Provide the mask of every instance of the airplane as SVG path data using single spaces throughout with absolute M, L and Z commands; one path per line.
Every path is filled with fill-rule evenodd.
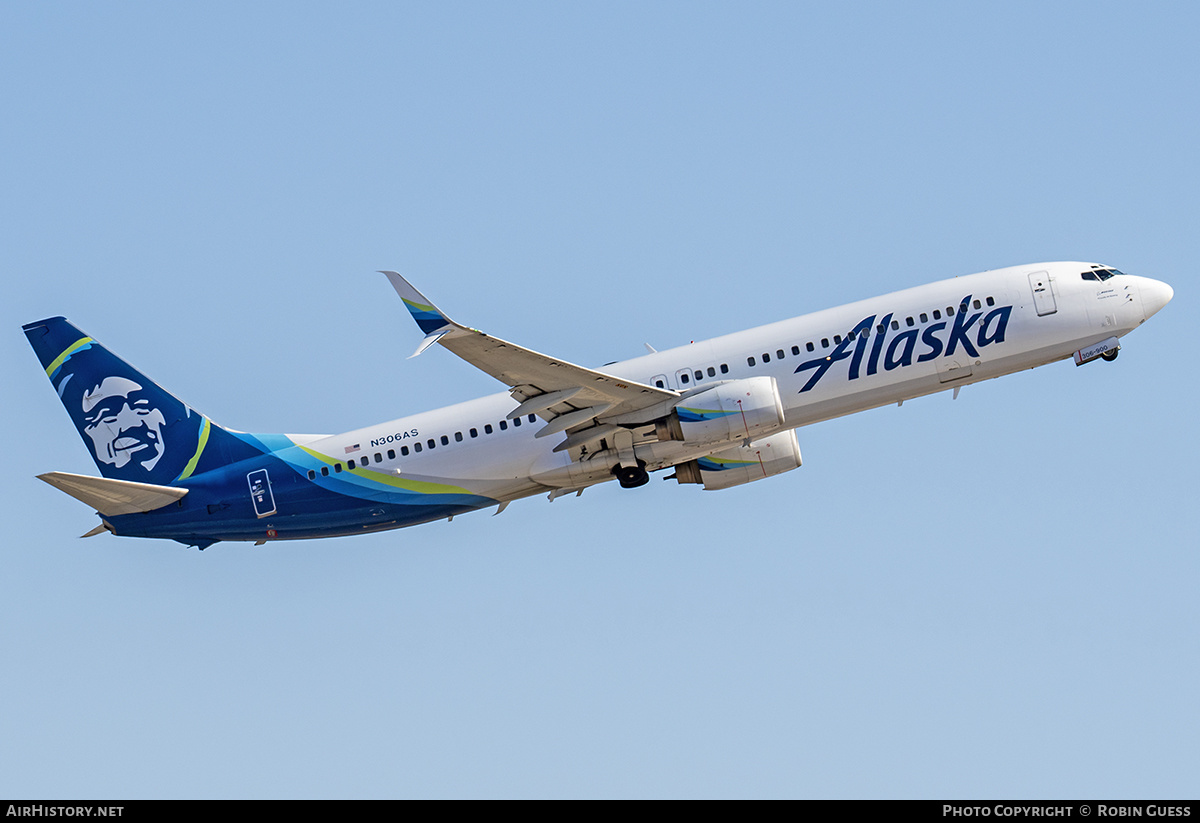
M 495 506 L 497 515 L 514 500 L 545 493 L 551 500 L 614 479 L 625 489 L 643 486 L 652 472 L 674 470 L 666 479 L 720 491 L 801 467 L 796 429 L 844 415 L 948 390 L 1070 358 L 1078 365 L 1117 358 L 1122 338 L 1163 308 L 1174 296 L 1170 285 L 1091 262 L 1051 262 L 1005 268 L 949 279 L 662 351 L 592 369 L 536 352 L 457 323 L 395 271 L 382 271 L 425 336 L 412 357 L 438 345 L 504 383 L 508 391 L 336 435 L 251 434 L 223 427 L 180 401 L 60 316 L 31 323 L 22 328 L 103 476 L 50 472 L 37 477 L 92 507 L 102 521 L 84 537 L 101 534 L 171 539 L 203 550 L 218 541 L 270 541 L 372 533 L 429 522 Z

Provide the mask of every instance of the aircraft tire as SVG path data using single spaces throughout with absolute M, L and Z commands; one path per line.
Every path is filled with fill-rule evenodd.
M 637 467 L 617 467 L 612 470 L 622 488 L 637 488 L 649 482 L 649 473 L 644 469 L 644 464 L 639 461 Z
M 1103 359 L 1109 362 L 1115 361 L 1119 353 L 1119 349 L 1115 349 L 1105 352 L 1101 355 Z

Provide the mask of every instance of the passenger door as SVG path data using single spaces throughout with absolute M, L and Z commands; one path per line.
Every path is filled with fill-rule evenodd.
M 1045 270 L 1029 274 L 1029 282 L 1033 295 L 1034 303 L 1038 316 L 1043 316 L 1055 313 L 1057 309 L 1049 274 Z
M 266 517 L 276 513 L 276 509 L 267 469 L 261 469 L 248 473 L 247 478 L 249 485 L 251 498 L 258 518 Z

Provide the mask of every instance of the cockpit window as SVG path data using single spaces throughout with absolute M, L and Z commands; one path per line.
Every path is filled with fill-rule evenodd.
M 1095 281 L 1104 281 L 1114 276 L 1123 275 L 1123 272 L 1110 268 L 1096 268 L 1081 273 L 1081 279 Z

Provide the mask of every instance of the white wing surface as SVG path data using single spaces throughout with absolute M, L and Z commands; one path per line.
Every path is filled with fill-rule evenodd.
M 544 436 L 565 431 L 578 431 L 595 420 L 618 422 L 643 422 L 665 412 L 680 398 L 678 393 L 586 368 L 524 348 L 453 321 L 399 274 L 393 271 L 383 271 L 426 336 L 413 357 L 435 342 L 510 387 L 510 392 L 520 405 L 510 413 L 509 418 L 536 413 L 549 423 L 537 435 Z

